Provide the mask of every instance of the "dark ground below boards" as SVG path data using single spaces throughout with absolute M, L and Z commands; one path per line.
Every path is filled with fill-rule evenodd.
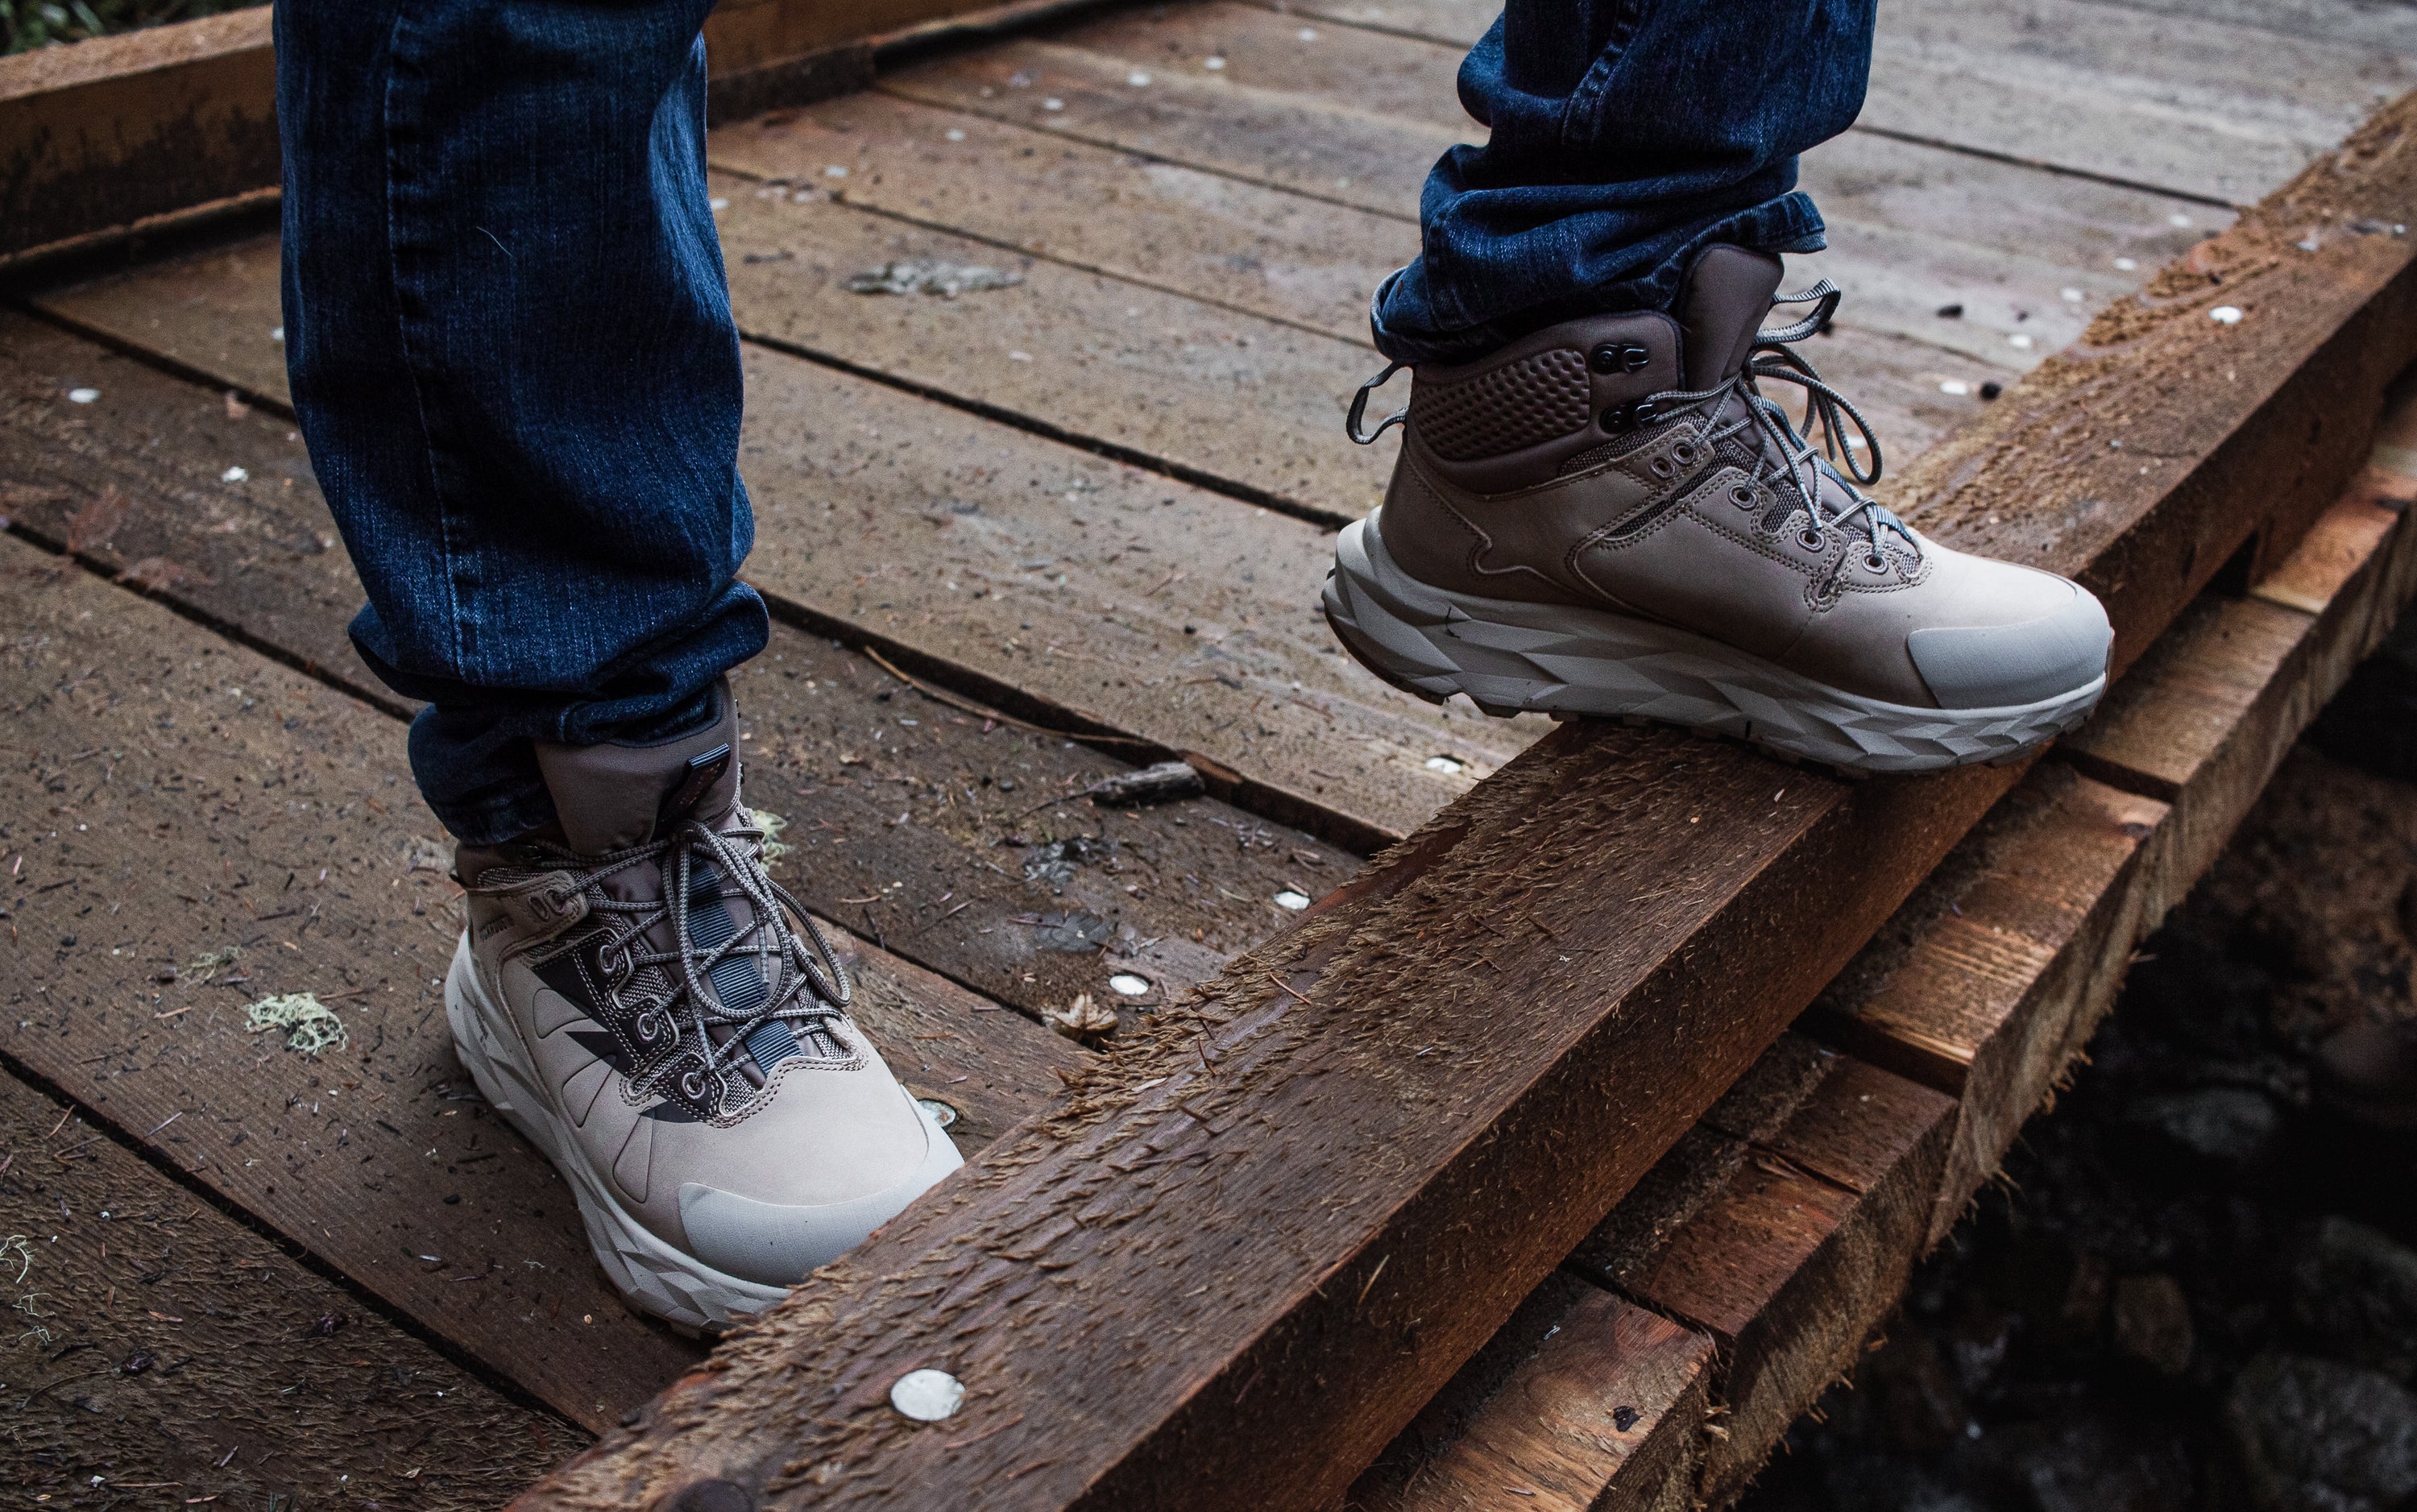
M 2410 1018 L 2417 891 L 2417 615 L 2409 617 L 2286 764 L 2215 869 L 2136 957 L 2117 1007 L 2050 1116 L 2034 1119 L 1972 1216 L 1923 1269 L 1852 1379 L 1800 1421 L 1742 1512 L 2406 1512 L 2417 1499 L 2417 1134 L 2378 1134 L 2333 1113 L 2312 1091 L 2308 1051 L 2321 1034 L 2355 1017 Z

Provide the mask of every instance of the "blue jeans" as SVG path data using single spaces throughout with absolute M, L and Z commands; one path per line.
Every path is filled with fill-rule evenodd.
M 706 716 L 709 685 L 767 643 L 766 607 L 735 575 L 752 543 L 752 518 L 737 469 L 742 373 L 705 174 L 703 21 L 711 0 L 280 0 L 274 18 L 283 147 L 283 305 L 291 390 L 315 471 L 368 592 L 352 638 L 372 669 L 400 693 L 428 702 L 410 731 L 413 771 L 432 809 L 460 840 L 489 844 L 525 833 L 554 817 L 530 743 L 665 735 Z
M 1771 251 L 1813 251 L 1824 245 L 1822 221 L 1808 196 L 1795 190 L 1798 154 L 1847 129 L 1863 103 L 1876 0 L 1509 0 L 1505 12 L 1466 59 L 1457 80 L 1464 108 L 1492 130 L 1486 145 L 1453 147 L 1439 159 L 1422 189 L 1421 256 L 1381 284 L 1371 305 L 1375 342 L 1389 358 L 1408 363 L 1467 361 L 1547 325 L 1581 315 L 1667 307 L 1694 253 L 1715 242 Z
M 741 367 L 705 179 L 702 23 L 711 0 L 279 0 L 275 21 L 284 169 L 284 319 L 292 392 L 315 470 L 368 592 L 352 636 L 376 675 L 428 705 L 411 727 L 411 762 L 423 795 L 458 839 L 486 845 L 524 834 L 554 816 L 530 742 L 659 738 L 704 717 L 712 681 L 767 643 L 765 605 L 736 575 L 752 543 L 752 515 L 737 471 Z M 1853 119 L 1868 61 L 1873 0 L 1515 0 L 1461 70 L 1464 103 L 1493 129 L 1489 145 L 1447 153 L 1425 188 L 1421 257 L 1385 282 L 1373 307 L 1378 346 L 1400 360 L 1459 360 L 1569 315 L 1666 304 L 1693 250 L 1716 240 L 1777 250 L 1818 247 L 1821 221 L 1794 185 L 1794 156 Z

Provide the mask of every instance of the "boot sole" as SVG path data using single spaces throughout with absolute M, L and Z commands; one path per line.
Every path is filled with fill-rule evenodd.
M 1744 741 L 1777 753 L 1857 774 L 1924 772 L 1980 763 L 2009 764 L 2086 719 L 2105 689 L 2105 677 L 2036 703 L 1981 709 L 1939 709 L 1893 704 L 1837 689 L 1693 632 L 1604 611 L 1493 599 L 1432 587 L 1405 573 L 1386 552 L 1370 517 L 1343 528 L 1322 597 L 1327 619 L 1352 656 L 1386 682 L 1435 703 L 1464 692 L 1486 714 L 1505 717 L 1525 712 L 1661 722 Z
M 483 1098 L 569 1179 L 593 1251 L 607 1278 L 630 1306 L 692 1336 L 726 1328 L 739 1316 L 762 1310 L 785 1297 L 788 1288 L 755 1283 L 720 1271 L 674 1247 L 623 1210 L 538 1088 L 540 1081 L 509 1022 L 480 984 L 465 933 L 459 944 L 445 983 L 445 1010 L 460 1056 Z

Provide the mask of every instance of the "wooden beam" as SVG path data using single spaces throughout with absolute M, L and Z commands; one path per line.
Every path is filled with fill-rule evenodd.
M 1957 1099 L 1925 1220 L 1906 1225 L 1902 1201 L 1874 1203 L 1868 1193 L 1920 1189 L 1906 1163 L 1940 1153 L 1905 1135 L 1904 1118 L 1870 1118 L 1860 1097 L 1829 1101 L 1903 1151 L 1894 1161 L 1862 1139 L 1863 1194 L 1849 1202 L 1789 1171 L 1754 1163 L 1754 1141 L 1800 1086 L 1785 1039 L 1654 1170 L 1573 1256 L 1573 1264 L 1630 1296 L 1710 1329 L 1723 1347 L 1713 1399 L 1723 1406 L 1695 1452 L 1655 1461 L 1598 1452 L 1555 1484 L 1574 1506 L 1720 1505 L 1744 1486 L 1791 1416 L 1810 1404 L 1895 1297 L 1904 1264 L 1943 1237 L 2111 1005 L 2132 949 L 2207 867 L 2302 729 L 2417 593 L 2417 528 L 2379 500 L 2407 501 L 2417 476 L 2372 467 L 2249 600 L 2209 599 L 2158 642 L 2070 751 L 2087 770 L 2161 796 L 2124 792 L 2056 762 L 2034 770 L 1956 850 L 1827 991 L 1801 1027 L 1900 1068 Z M 1578 1360 L 1522 1361 L 1486 1379 L 1487 1397 L 1457 1407 L 1451 1444 L 1426 1459 L 1392 1453 L 1353 1489 L 1352 1506 L 1374 1512 L 1442 1512 L 1467 1504 L 1458 1490 L 1528 1474 L 1534 1456 L 1522 1445 L 1560 1420 L 1587 1421 L 1647 1393 L 1655 1376 L 1630 1355 L 1595 1343 Z M 1528 1399 L 1585 1383 L 1541 1415 Z M 2386 438 L 2417 419 L 2417 405 L 2386 416 Z
M 1660 733 L 1569 725 L 1464 796 L 1297 930 L 1237 960 L 1162 1037 L 1119 1056 L 733 1342 L 642 1415 L 526 1496 L 528 1507 L 640 1503 L 713 1478 L 744 1498 L 859 1506 L 911 1504 L 936 1485 L 980 1486 L 991 1506 L 1315 1505 L 1331 1497 L 1751 1061 L 2006 783 L 1997 772 L 1850 787 Z M 2406 238 L 2336 234 L 2300 252 L 2307 226 L 2408 218 L 2417 200 L 2417 98 L 2406 99 L 2157 284 L 2092 325 L 2094 345 L 2046 363 L 1897 496 L 1945 538 L 2083 573 L 2107 592 L 2128 661 L 2253 535 L 2295 541 L 2364 458 L 2384 380 L 2417 352 L 2417 278 Z M 918 1367 L 951 1369 L 970 1393 L 950 1423 L 918 1426 L 889 1410 L 889 1383 Z M 2237 325 L 2209 318 L 2219 299 L 2248 311 Z
M 0 265 L 149 225 L 178 212 L 274 189 L 280 174 L 269 7 L 263 7 L 0 58 Z M 858 0 L 841 7 L 804 0 L 723 0 L 706 23 L 712 111 L 719 119 L 844 92 L 869 83 L 878 48 L 928 43 L 935 32 L 1022 24 L 1068 8 L 1067 0 L 1029 0 L 1003 6 L 974 0 Z

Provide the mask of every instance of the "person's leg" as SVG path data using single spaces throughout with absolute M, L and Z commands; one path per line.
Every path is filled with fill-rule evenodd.
M 752 518 L 736 466 L 742 380 L 703 166 L 703 0 L 639 5 L 592 0 L 281 0 L 275 16 L 284 164 L 284 325 L 294 401 L 319 479 L 368 592 L 353 638 L 373 671 L 400 692 L 429 702 L 410 739 L 415 775 L 435 813 L 462 841 L 492 844 L 539 827 L 554 816 L 531 743 L 657 737 L 706 718 L 709 685 L 766 643 L 765 608 L 734 576 L 752 541 Z
M 370 595 L 354 640 L 381 678 L 432 704 L 412 726 L 413 770 L 430 805 L 454 836 L 467 925 L 444 984 L 448 1026 L 479 1093 L 559 1168 L 573 1189 L 600 1264 L 633 1305 L 681 1325 L 710 1328 L 768 1305 L 955 1168 L 957 1152 L 848 1018 L 845 973 L 763 868 L 764 831 L 741 801 L 737 717 L 722 673 L 766 643 L 765 606 L 734 578 L 752 534 L 736 468 L 742 377 L 704 173 L 702 0 L 278 0 L 276 27 L 285 168 L 285 321 L 294 393 L 313 464 Z
M 1509 0 L 1504 15 L 1466 59 L 1458 81 L 1465 107 L 1492 131 L 1487 144 L 1450 150 L 1431 173 L 1421 198 L 1421 256 L 1384 283 L 1372 305 L 1376 344 L 1390 357 L 1409 363 L 1464 362 L 1550 324 L 1582 315 L 1669 308 L 1695 252 L 1716 242 L 1769 252 L 1814 250 L 1822 245 L 1822 223 L 1809 198 L 1795 189 L 1797 154 L 1847 129 L 1862 103 L 1870 54 L 1875 0 L 1786 0 L 1741 5 L 1710 0 Z

